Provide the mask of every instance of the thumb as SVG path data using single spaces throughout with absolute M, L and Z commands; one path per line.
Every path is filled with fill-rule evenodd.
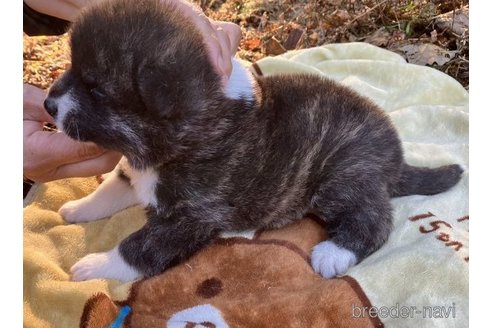
M 53 160 L 60 164 L 66 164 L 73 163 L 93 158 L 98 156 L 105 152 L 106 150 L 91 142 L 82 142 L 72 139 L 63 133 L 61 132 L 53 132 L 55 133 L 45 134 L 48 139 L 46 143 L 46 147 L 50 154 Z

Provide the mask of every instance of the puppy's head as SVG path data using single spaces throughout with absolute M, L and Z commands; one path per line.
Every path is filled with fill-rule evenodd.
M 52 85 L 44 106 L 55 119 L 58 127 L 71 137 L 83 141 L 91 141 L 109 149 L 118 150 L 128 157 L 145 157 L 164 138 L 169 137 L 164 133 L 175 133 L 177 121 L 186 121 L 207 107 L 209 103 L 222 97 L 219 76 L 210 64 L 201 35 L 193 27 L 174 7 L 161 0 L 111 0 L 101 2 L 83 12 L 73 26 L 71 32 L 72 66 Z

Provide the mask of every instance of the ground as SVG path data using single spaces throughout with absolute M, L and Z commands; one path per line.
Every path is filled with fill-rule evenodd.
M 411 1 L 389 0 L 306 0 L 302 1 L 286 0 L 194 0 L 210 18 L 238 23 L 244 33 L 237 56 L 253 62 L 266 56 L 278 55 L 288 50 L 306 48 L 329 43 L 352 42 L 367 42 L 399 53 L 412 63 L 431 66 L 448 74 L 459 81 L 468 90 L 468 0 L 417 0 Z M 43 37 L 29 37 L 24 34 L 24 82 L 47 89 L 69 64 L 67 35 Z

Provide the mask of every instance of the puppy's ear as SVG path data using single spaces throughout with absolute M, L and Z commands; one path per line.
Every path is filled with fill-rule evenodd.
M 197 55 L 191 58 L 181 55 L 175 55 L 175 57 L 169 57 L 154 59 L 140 65 L 137 72 L 138 90 L 142 100 L 148 111 L 163 118 L 172 119 L 181 118 L 205 110 L 210 102 L 217 101 L 221 95 L 221 84 L 220 76 L 216 73 L 208 62 L 207 56 L 205 53 L 200 56 Z M 173 58 L 187 58 L 187 61 L 179 61 Z
M 183 102 L 181 101 L 183 92 L 182 88 L 184 87 L 182 79 L 176 71 L 171 68 L 167 68 L 162 65 L 158 65 L 154 63 L 143 63 L 138 69 L 137 77 L 138 91 L 147 111 L 162 118 L 171 119 L 180 113 L 179 107 L 182 107 Z

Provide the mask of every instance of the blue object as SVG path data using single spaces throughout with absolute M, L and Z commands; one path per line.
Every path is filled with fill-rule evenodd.
M 116 319 L 110 324 L 108 328 L 121 328 L 125 319 L 131 311 L 131 307 L 127 305 L 121 308 L 119 313 Z

